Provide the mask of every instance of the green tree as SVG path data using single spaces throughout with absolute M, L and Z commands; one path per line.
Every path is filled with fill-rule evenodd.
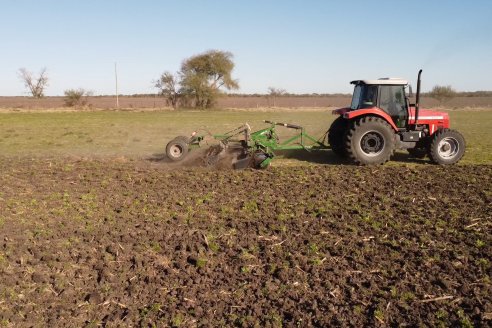
M 427 95 L 439 101 L 439 105 L 455 97 L 456 97 L 457 93 L 450 85 L 446 86 L 441 86 L 437 85 L 433 87 L 433 89 Z
M 158 80 L 154 81 L 154 86 L 159 90 L 159 94 L 165 97 L 168 104 L 175 108 L 177 107 L 181 96 L 180 89 L 179 91 L 180 78 L 178 74 L 173 74 L 167 71 L 162 74 Z
M 183 62 L 179 73 L 181 77 L 181 88 L 179 92 L 190 101 L 194 107 L 205 108 L 210 108 L 215 104 L 218 97 L 223 94 L 223 89 L 231 90 L 239 88 L 238 81 L 233 79 L 231 75 L 234 68 L 233 56 L 232 53 L 218 50 L 212 50 L 204 53 L 193 56 L 187 59 Z

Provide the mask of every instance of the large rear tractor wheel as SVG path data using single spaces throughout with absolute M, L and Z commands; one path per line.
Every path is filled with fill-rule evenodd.
M 186 156 L 189 150 L 189 138 L 184 136 L 178 136 L 169 142 L 166 146 L 166 153 L 167 157 L 172 161 L 176 161 L 175 162 L 183 160 Z
M 458 132 L 454 130 L 446 129 L 441 129 L 434 134 L 429 148 L 429 156 L 432 161 L 437 164 L 443 165 L 447 165 L 454 164 L 462 158 L 464 154 L 466 145 L 464 137 Z
M 332 123 L 328 131 L 328 142 L 333 152 L 337 155 L 343 157 L 347 157 L 347 154 L 344 143 L 344 138 L 349 125 L 347 120 L 340 116 Z
M 373 165 L 382 164 L 388 161 L 394 152 L 396 135 L 392 128 L 384 119 L 378 117 L 368 116 L 359 119 L 353 122 L 345 137 L 345 149 L 350 159 L 358 165 Z

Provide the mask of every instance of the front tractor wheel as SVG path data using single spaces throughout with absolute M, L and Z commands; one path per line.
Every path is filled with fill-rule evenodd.
M 454 164 L 460 160 L 464 154 L 466 145 L 464 138 L 458 131 L 447 129 L 443 129 L 436 132 L 433 137 L 429 149 L 429 156 L 432 161 L 437 164 L 443 165 L 447 165 Z
M 350 159 L 359 165 L 373 165 L 382 164 L 388 161 L 393 154 L 395 147 L 395 134 L 391 126 L 383 119 L 377 117 L 369 116 L 357 120 L 353 122 L 345 137 L 345 149 Z
M 187 154 L 189 149 L 189 138 L 182 136 L 178 136 L 169 142 L 166 146 L 166 154 L 168 158 L 172 161 L 176 161 L 175 162 L 183 160 Z

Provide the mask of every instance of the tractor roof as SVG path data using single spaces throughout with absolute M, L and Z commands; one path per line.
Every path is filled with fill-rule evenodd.
M 399 78 L 379 78 L 381 79 L 373 80 L 357 80 L 351 81 L 351 84 L 356 84 L 377 85 L 407 85 L 409 81 Z

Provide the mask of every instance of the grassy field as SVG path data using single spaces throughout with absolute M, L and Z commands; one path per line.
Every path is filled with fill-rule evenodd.
M 50 157 L 55 156 L 102 157 L 149 158 L 162 155 L 167 141 L 178 135 L 189 135 L 193 130 L 206 129 L 214 133 L 225 132 L 247 121 L 254 130 L 264 127 L 262 120 L 266 119 L 303 125 L 309 134 L 321 137 L 335 117 L 328 111 L 302 111 L 298 112 L 220 111 L 184 111 L 128 112 L 106 111 L 74 112 L 45 112 L 31 113 L 13 112 L 0 114 L 0 152 L 2 156 L 13 157 Z M 462 132 L 467 140 L 467 152 L 461 163 L 466 164 L 477 163 L 492 164 L 492 132 L 489 125 L 492 120 L 492 110 L 482 111 L 461 111 L 450 111 L 452 127 Z M 294 160 L 279 160 L 279 164 Z M 282 133 L 290 132 L 282 129 Z M 331 153 L 325 155 L 334 157 Z
M 492 198 L 492 111 L 450 111 L 453 127 L 463 132 L 469 145 L 461 166 L 441 167 L 400 153 L 389 163 L 378 168 L 347 165 L 313 165 L 342 163 L 331 151 L 310 155 L 291 155 L 275 160 L 268 170 L 223 170 L 198 167 L 175 170 L 167 161 L 153 162 L 162 157 L 167 141 L 178 135 L 186 135 L 203 126 L 216 133 L 225 132 L 247 121 L 255 130 L 264 126 L 263 119 L 302 124 L 311 135 L 322 136 L 335 117 L 328 111 L 207 111 L 166 111 L 0 112 L 0 289 L 0 327 L 48 326 L 79 327 L 108 326 L 162 327 L 233 326 L 372 327 L 380 326 L 489 327 L 492 317 L 491 279 L 492 225 L 490 205 Z

